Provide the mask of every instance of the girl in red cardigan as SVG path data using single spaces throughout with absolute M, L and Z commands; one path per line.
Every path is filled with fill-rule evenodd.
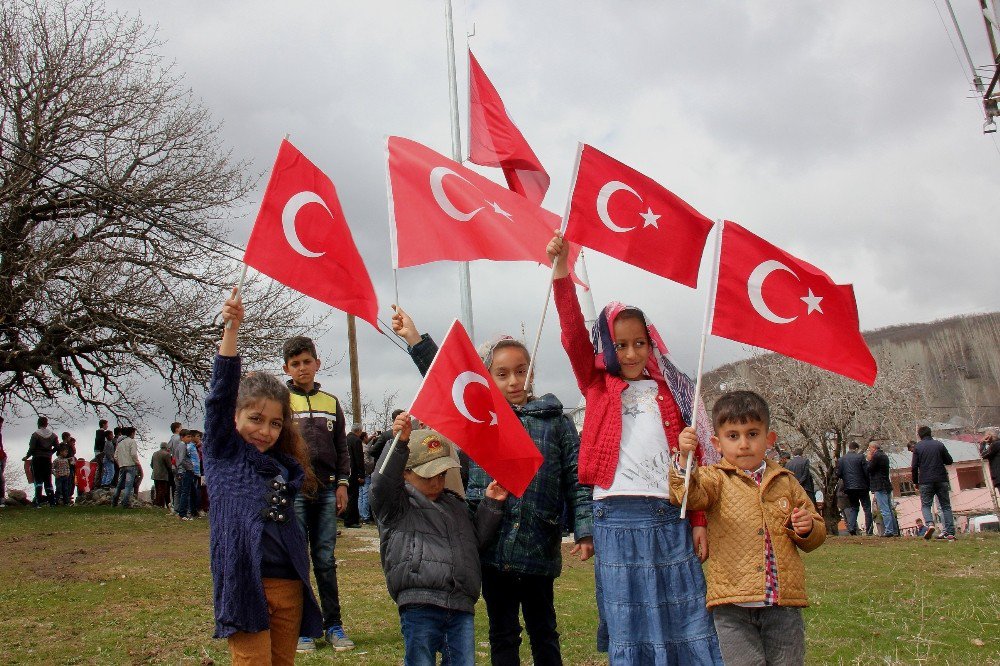
M 709 556 L 704 514 L 692 511 L 689 521 L 669 501 L 668 465 L 672 464 L 672 451 L 678 450 L 678 437 L 692 413 L 694 383 L 673 365 L 658 334 L 639 309 L 613 302 L 603 309 L 591 332 L 587 331 L 567 265 L 567 246 L 558 233 L 547 248 L 550 257 L 557 260 L 553 285 L 564 345 L 586 405 L 578 465 L 579 483 L 593 486 L 594 547 L 599 649 L 608 652 L 609 664 L 723 664 L 716 633 L 705 603 L 705 583 L 700 562 Z M 707 416 L 700 416 L 696 427 L 700 441 L 698 460 L 711 462 L 711 427 Z

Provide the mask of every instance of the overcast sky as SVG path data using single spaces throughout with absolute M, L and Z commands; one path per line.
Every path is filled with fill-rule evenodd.
M 996 135 L 982 135 L 983 114 L 940 16 L 940 0 L 865 2 L 682 3 L 506 0 L 462 3 L 454 5 L 461 108 L 466 98 L 464 35 L 476 25 L 471 47 L 553 180 L 544 206 L 563 213 L 578 140 L 591 144 L 659 181 L 709 217 L 732 219 L 856 289 L 862 329 L 1000 309 L 998 209 L 1000 156 Z M 280 140 L 285 136 L 331 177 L 379 296 L 384 321 L 393 298 L 384 167 L 384 135 L 402 135 L 450 155 L 449 111 L 443 2 L 436 0 L 378 2 L 112 1 L 108 5 L 158 26 L 163 52 L 222 126 L 223 141 L 237 156 L 250 160 L 260 180 L 232 231 L 233 243 L 245 244 Z M 689 289 L 591 252 L 587 261 L 598 310 L 610 299 L 637 304 L 657 324 L 680 367 L 694 375 L 707 285 L 707 251 L 698 291 Z M 549 271 L 530 263 L 471 265 L 476 341 L 503 331 L 533 339 L 541 312 Z M 400 299 L 421 328 L 440 338 L 459 310 L 457 265 L 438 263 L 399 271 Z M 374 397 L 399 388 L 401 405 L 410 401 L 420 379 L 408 356 L 359 321 L 362 391 Z M 558 340 L 558 323 L 550 312 L 538 358 L 537 387 L 574 406 L 580 399 Z M 977 64 L 989 63 L 988 48 L 975 0 L 953 2 Z M 329 369 L 346 349 L 344 317 L 338 314 L 332 331 L 317 341 Z M 707 344 L 707 368 L 750 354 L 744 346 L 714 337 Z M 162 410 L 149 418 L 147 451 L 164 438 L 175 409 L 154 391 Z M 7 423 L 4 440 L 11 458 L 22 456 L 34 418 Z M 320 375 L 323 386 L 342 396 L 350 393 L 346 361 Z M 83 452 L 90 453 L 96 416 L 53 426 L 76 433 Z M 499 181 L 500 173 L 475 167 Z

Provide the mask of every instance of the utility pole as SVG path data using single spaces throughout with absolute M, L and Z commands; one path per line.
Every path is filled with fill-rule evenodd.
M 350 367 L 351 389 L 352 415 L 353 420 L 352 425 L 362 423 L 361 416 L 361 399 L 356 332 L 355 316 L 348 314 L 348 342 Z

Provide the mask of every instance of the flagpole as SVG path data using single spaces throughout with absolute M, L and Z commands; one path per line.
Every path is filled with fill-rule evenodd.
M 454 44 L 453 21 L 451 0 L 445 0 L 447 61 L 448 67 L 451 126 L 452 158 L 459 163 L 463 162 L 461 146 L 459 113 L 457 91 L 457 79 Z M 472 309 L 471 284 L 469 262 L 459 262 L 459 280 L 461 311 L 461 320 L 466 328 L 471 339 L 475 341 Z
M 710 328 L 717 285 L 718 273 L 721 251 L 721 245 L 724 222 L 718 219 L 715 224 L 716 237 L 711 276 L 706 302 L 703 329 L 698 362 L 696 383 L 692 411 L 691 425 L 697 431 L 697 424 L 699 408 L 701 401 L 701 389 L 703 373 L 705 351 Z M 684 492 L 681 506 L 680 517 L 685 519 L 690 479 L 693 463 L 693 451 L 688 453 L 684 482 Z
M 530 393 L 529 389 L 533 384 L 532 374 L 542 332 L 553 287 L 554 277 L 558 261 L 558 256 L 552 259 L 552 266 L 541 317 L 530 356 L 526 379 L 525 390 Z M 565 210 L 559 232 L 561 237 L 566 229 L 571 207 L 573 193 L 576 185 L 582 152 L 583 144 L 578 142 L 578 150 Z
M 233 297 L 241 298 L 241 294 L 247 273 L 247 264 L 243 263 L 239 280 Z M 228 330 L 232 328 L 232 319 L 225 322 L 225 329 Z

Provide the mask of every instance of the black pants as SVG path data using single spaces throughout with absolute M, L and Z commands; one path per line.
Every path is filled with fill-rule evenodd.
M 55 507 L 56 501 L 52 479 L 52 463 L 51 458 L 38 455 L 31 457 L 31 466 L 34 482 L 35 494 L 33 504 L 38 507 L 43 501 L 43 489 L 44 491 L 44 501 Z
M 348 504 L 344 512 L 343 517 L 345 526 L 351 527 L 360 525 L 360 516 L 358 500 L 359 500 L 360 485 L 353 477 L 349 480 L 348 491 Z
M 858 519 L 859 505 L 864 514 L 865 520 L 865 524 L 864 528 L 865 532 L 869 536 L 873 534 L 873 524 L 871 506 L 870 494 L 868 490 L 857 490 L 847 489 L 846 491 L 849 501 L 846 518 L 846 522 L 849 533 L 853 535 L 858 532 Z
M 503 572 L 489 566 L 484 566 L 482 572 L 482 592 L 487 608 L 491 657 L 491 663 L 495 666 L 520 666 L 519 651 L 522 627 L 519 622 L 519 611 L 523 614 L 532 652 L 533 661 L 536 666 L 562 665 L 554 604 L 554 577 Z

